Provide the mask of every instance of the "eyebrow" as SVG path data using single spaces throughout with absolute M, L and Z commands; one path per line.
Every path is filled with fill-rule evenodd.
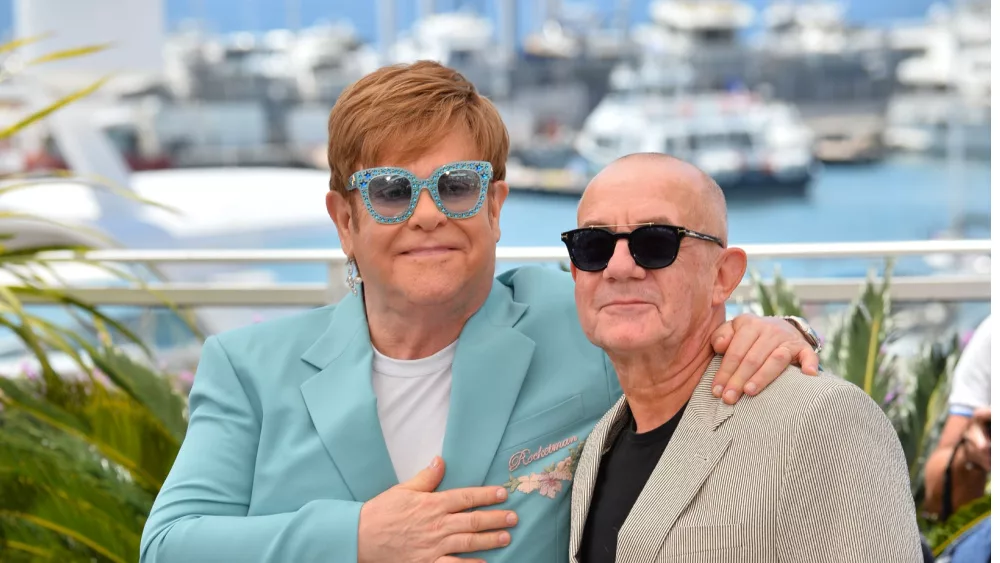
M 595 227 L 638 226 L 650 224 L 671 225 L 677 225 L 677 223 L 664 216 L 657 216 L 646 220 L 633 223 L 623 224 L 616 224 L 593 220 L 586 221 L 580 225 L 580 228 Z

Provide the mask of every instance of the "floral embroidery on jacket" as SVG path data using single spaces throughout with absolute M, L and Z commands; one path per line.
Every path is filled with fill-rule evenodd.
M 553 500 L 563 488 L 563 482 L 571 482 L 583 447 L 583 442 L 569 449 L 569 455 L 557 463 L 551 464 L 539 472 L 518 476 L 511 474 L 510 479 L 503 485 L 512 493 L 516 491 L 525 494 L 529 494 L 536 491 L 540 494 Z

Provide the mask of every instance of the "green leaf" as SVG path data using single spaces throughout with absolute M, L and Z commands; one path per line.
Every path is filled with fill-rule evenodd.
M 899 415 L 892 417 L 910 469 L 910 478 L 916 505 L 921 507 L 924 503 L 924 469 L 927 459 L 939 440 L 940 432 L 947 414 L 947 403 L 950 387 L 951 375 L 960 354 L 959 340 L 957 334 L 946 342 L 926 344 L 911 364 L 909 381 L 899 382 L 906 387 L 905 407 Z
M 173 391 L 166 377 L 114 347 L 110 334 L 136 345 L 150 359 L 149 347 L 118 320 L 74 295 L 54 264 L 72 260 L 107 272 L 115 281 L 150 291 L 145 278 L 134 270 L 86 259 L 82 254 L 94 249 L 84 245 L 19 245 L 13 233 L 0 233 L 0 267 L 15 281 L 0 287 L 0 325 L 13 333 L 41 365 L 41 379 L 0 379 L 0 560 L 7 562 L 122 562 L 138 560 L 139 539 L 147 515 L 177 453 L 186 428 L 186 399 Z M 45 187 L 54 183 L 76 182 L 172 212 L 179 211 L 143 199 L 130 190 L 104 179 L 77 175 L 69 171 L 55 171 L 42 180 L 27 174 L 0 174 L 0 198 L 20 190 Z M 7 138 L 102 87 L 107 77 L 64 97 L 0 131 L 0 138 Z M 6 220 L 16 232 L 15 222 L 38 222 L 66 229 L 80 229 L 44 217 L 7 209 L 0 211 L 0 222 Z M 40 64 L 92 54 L 109 46 L 99 45 L 56 51 L 33 59 L 27 64 Z M 72 329 L 30 312 L 25 303 L 56 306 L 78 324 Z M 76 364 L 76 377 L 56 372 L 49 355 L 61 352 Z M 42 38 L 22 39 L 0 46 L 0 51 L 12 51 Z M 188 321 L 197 335 L 195 324 L 183 316 L 181 310 L 164 298 L 162 302 Z M 90 237 L 111 243 L 103 234 L 91 229 Z M 156 268 L 148 264 L 146 270 L 156 278 Z
M 983 520 L 991 515 L 991 495 L 987 494 L 961 507 L 945 522 L 934 526 L 925 532 L 925 536 L 934 556 L 938 556 L 961 536 Z
M 105 347 L 98 350 L 92 359 L 100 370 L 105 373 L 117 387 L 121 389 L 147 410 L 162 425 L 165 432 L 173 438 L 178 447 L 182 441 L 187 427 L 185 399 L 174 391 L 166 377 L 136 362 L 118 349 Z
M 59 397 L 47 396 L 43 399 L 26 392 L 24 388 L 9 380 L 0 377 L 0 389 L 3 393 L 3 402 L 9 408 L 17 409 L 55 430 L 88 443 L 110 461 L 122 467 L 137 484 L 150 491 L 158 491 L 176 455 L 177 445 L 170 436 L 165 435 L 153 417 L 139 405 L 123 394 L 110 392 L 97 385 L 67 385 L 68 392 Z
M 761 310 L 762 316 L 805 316 L 797 296 L 777 270 L 771 285 L 764 281 L 757 271 L 753 270 L 750 275 Z
M 67 546 L 77 544 L 109 561 L 135 560 L 138 537 L 150 504 L 148 494 L 141 503 L 135 487 L 113 471 L 101 467 L 98 459 L 88 455 L 86 444 L 67 440 L 65 436 L 44 427 L 26 424 L 21 420 L 4 417 L 4 431 L 0 436 L 0 521 L 5 537 L 15 528 L 32 529 L 62 538 Z M 20 541 L 28 545 L 22 532 Z M 50 541 L 47 546 L 60 546 Z
M 889 296 L 890 266 L 888 264 L 881 284 L 875 279 L 874 274 L 870 275 L 862 293 L 848 308 L 833 333 L 826 348 L 824 362 L 831 371 L 861 388 L 879 404 L 883 404 L 894 374 L 891 358 L 887 358 L 883 348 L 891 329 L 890 315 L 891 303 Z

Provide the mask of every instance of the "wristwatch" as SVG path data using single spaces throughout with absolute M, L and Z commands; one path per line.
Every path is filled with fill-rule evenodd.
M 797 328 L 816 353 L 820 352 L 822 348 L 820 337 L 804 318 L 796 316 L 784 316 L 783 318 Z

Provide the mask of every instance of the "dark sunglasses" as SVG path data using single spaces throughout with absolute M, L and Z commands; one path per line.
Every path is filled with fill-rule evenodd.
M 677 257 L 681 241 L 685 237 L 709 241 L 725 248 L 725 243 L 719 238 L 680 227 L 670 225 L 644 224 L 629 232 L 614 232 L 602 227 L 586 227 L 565 232 L 560 236 L 567 248 L 571 260 L 575 267 L 582 271 L 593 272 L 605 270 L 614 254 L 618 239 L 627 239 L 630 253 L 637 266 L 647 269 L 660 269 L 670 266 Z

